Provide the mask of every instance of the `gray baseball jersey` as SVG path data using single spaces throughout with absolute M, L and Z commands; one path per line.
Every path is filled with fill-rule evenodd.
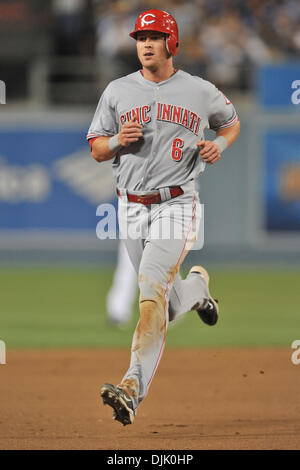
M 111 136 L 117 134 L 123 125 L 135 115 L 138 121 L 143 127 L 143 137 L 137 142 L 121 149 L 113 160 L 113 167 L 117 186 L 131 191 L 140 191 L 145 192 L 169 186 L 181 185 L 197 177 L 205 169 L 205 164 L 202 160 L 196 142 L 203 138 L 204 129 L 208 127 L 216 131 L 234 125 L 238 119 L 234 106 L 212 83 L 179 70 L 166 81 L 158 83 L 146 80 L 140 71 L 131 74 L 111 82 L 103 92 L 87 135 L 87 139 L 102 136 Z

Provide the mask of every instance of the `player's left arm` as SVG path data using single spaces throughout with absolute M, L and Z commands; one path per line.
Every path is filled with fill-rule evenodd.
M 221 152 L 226 148 L 230 146 L 235 141 L 239 134 L 240 130 L 240 124 L 239 119 L 235 124 L 230 127 L 218 130 L 216 133 L 216 139 L 213 141 L 205 140 L 201 140 L 197 142 L 197 146 L 201 148 L 200 152 L 199 152 L 202 158 L 205 163 L 212 164 L 218 161 L 221 157 Z M 217 139 L 220 137 L 222 139 Z

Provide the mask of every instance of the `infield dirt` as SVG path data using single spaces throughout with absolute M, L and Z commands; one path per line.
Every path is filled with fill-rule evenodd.
M 99 398 L 100 385 L 104 382 L 118 383 L 129 364 L 129 350 L 7 350 L 7 365 L 0 365 L 0 449 L 105 449 L 109 450 L 134 449 L 191 449 L 300 449 L 300 367 L 291 363 L 292 349 L 185 349 L 177 350 L 166 348 L 159 367 L 148 394 L 138 411 L 134 424 L 124 427 L 119 423 L 113 421 L 111 408 L 103 406 Z

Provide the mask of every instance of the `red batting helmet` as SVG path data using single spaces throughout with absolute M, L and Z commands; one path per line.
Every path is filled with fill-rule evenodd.
M 136 22 L 135 26 L 135 30 L 129 34 L 132 38 L 136 39 L 138 31 L 156 31 L 168 34 L 168 37 L 166 44 L 167 48 L 170 54 L 174 56 L 177 54 L 178 48 L 178 29 L 177 24 L 174 18 L 168 13 L 164 11 L 156 9 L 152 9 L 147 11 L 140 14 Z

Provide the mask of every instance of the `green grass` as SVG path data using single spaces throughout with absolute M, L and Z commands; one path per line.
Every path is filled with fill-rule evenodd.
M 138 306 L 137 302 L 131 323 L 125 328 L 121 330 L 112 327 L 106 322 L 105 300 L 112 278 L 113 270 L 76 268 L 72 269 L 33 269 L 0 269 L 0 339 L 6 342 L 7 347 L 87 347 L 130 346 L 133 332 L 138 316 Z M 216 327 L 208 327 L 201 322 L 195 312 L 190 312 L 175 325 L 170 326 L 167 337 L 167 346 L 290 346 L 293 340 L 300 339 L 300 317 L 299 312 L 300 296 L 299 283 L 300 271 L 278 271 L 216 270 L 211 272 L 211 293 L 220 299 L 221 317 Z

